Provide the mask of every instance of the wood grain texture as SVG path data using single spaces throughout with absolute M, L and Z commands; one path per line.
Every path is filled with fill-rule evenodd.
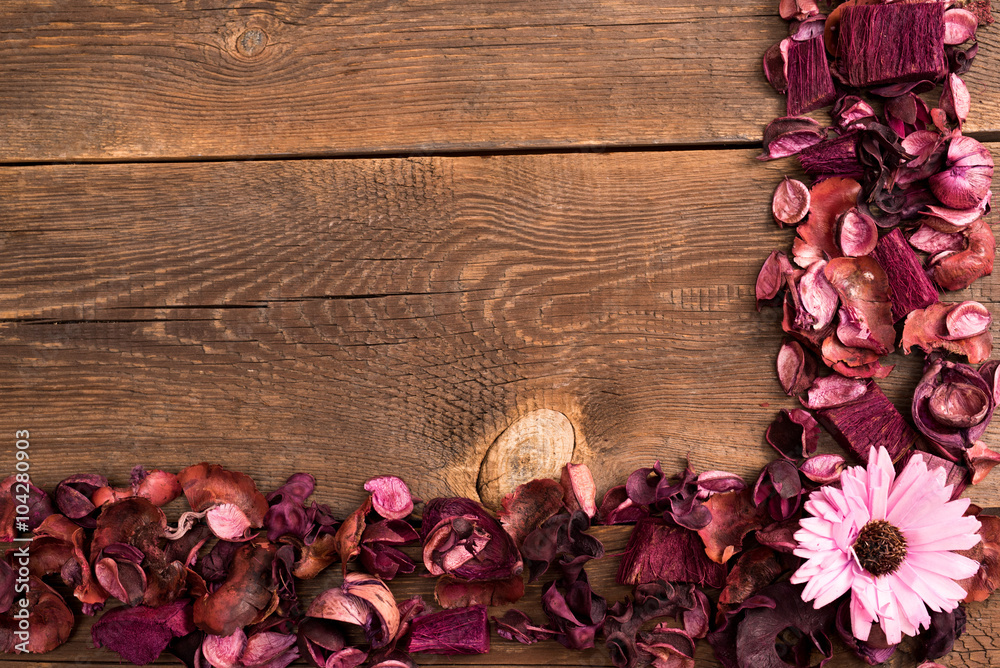
M 150 3 L 137 0 L 7 0 L 0 7 L 0 162 L 147 159 L 400 153 L 565 147 L 710 144 L 759 141 L 764 124 L 784 113 L 784 101 L 765 82 L 760 65 L 763 52 L 787 33 L 772 1 L 598 0 L 418 0 L 301 1 L 189 0 Z M 998 28 L 982 30 L 980 55 L 968 78 L 973 104 L 967 132 L 1000 132 Z
M 33 479 L 48 489 L 70 472 L 97 471 L 122 484 L 134 463 L 174 470 L 203 459 L 246 471 L 268 492 L 297 470 L 315 473 L 318 499 L 344 516 L 361 500 L 363 480 L 380 473 L 403 473 L 419 496 L 475 495 L 480 462 L 491 443 L 520 416 L 539 408 L 559 410 L 574 422 L 577 461 L 592 464 L 599 492 L 657 458 L 674 471 L 689 457 L 695 470 L 729 469 L 751 480 L 772 455 L 761 436 L 778 408 L 797 405 L 780 391 L 772 365 L 781 339 L 776 311 L 753 309 L 753 283 L 760 264 L 772 248 L 788 249 L 792 232 L 776 229 L 769 216 L 770 194 L 791 162 L 757 163 L 752 150 L 479 157 L 18 167 L 0 169 L 0 195 L 6 207 L 0 239 L 0 397 L 0 435 L 30 429 Z M 492 655 L 465 661 L 479 665 L 607 665 L 600 652 L 578 655 L 551 643 L 527 649 L 500 642 Z M 903 411 L 921 370 L 919 356 L 897 357 L 900 366 L 881 386 Z M 977 647 L 987 646 L 999 617 L 991 603 L 972 607 L 966 665 L 976 665 Z M 85 627 L 51 660 L 114 663 L 85 647 Z M 995 308 L 1000 296 L 998 281 L 988 277 L 954 299 L 976 298 Z M 968 493 L 979 505 L 996 507 L 997 474 Z M 610 564 L 594 573 L 599 590 L 615 592 Z M 0 460 L 12 463 L 12 439 L 0 447 Z M 703 646 L 698 665 L 715 665 Z M 1000 424 L 985 439 L 996 444 Z

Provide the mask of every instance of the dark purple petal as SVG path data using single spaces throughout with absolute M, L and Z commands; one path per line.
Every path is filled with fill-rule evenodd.
M 786 459 L 795 459 L 801 457 L 809 457 L 818 447 L 819 425 L 808 411 L 800 409 L 787 410 L 782 409 L 774 421 L 769 426 L 765 434 L 766 441 Z
M 794 645 L 784 645 L 779 649 L 785 656 L 800 658 L 804 657 L 804 661 L 796 661 L 796 666 L 810 666 L 809 654 L 816 649 L 827 658 L 832 656 L 832 646 L 827 635 L 832 629 L 834 613 L 833 606 L 827 606 L 818 610 L 801 599 L 801 588 L 783 582 L 763 589 L 760 594 L 776 601 L 776 608 L 759 607 L 747 610 L 736 631 L 736 647 L 740 665 L 758 668 L 788 668 L 788 663 L 782 659 L 777 646 L 781 634 L 790 627 L 798 631 L 794 636 L 797 640 Z
M 606 600 L 593 592 L 584 573 L 581 577 L 569 584 L 562 580 L 550 582 L 542 592 L 542 605 L 552 627 L 558 631 L 555 639 L 569 649 L 584 649 L 593 647 L 596 634 L 602 628 L 607 608 Z
M 489 630 L 486 605 L 476 605 L 471 607 L 448 610 L 416 617 L 411 623 L 411 634 L 407 650 L 412 653 L 425 653 L 445 655 L 474 654 L 488 653 L 490 646 Z
M 725 471 L 707 471 L 699 474 L 697 479 L 698 493 L 698 498 L 702 499 L 707 498 L 714 494 L 740 491 L 746 488 L 746 484 L 743 479 L 736 475 Z
M 793 518 L 788 520 L 773 523 L 755 532 L 755 537 L 759 543 L 776 551 L 790 554 L 799 546 L 793 535 L 800 528 L 798 518 Z
M 966 625 L 966 613 L 964 608 L 961 604 L 950 612 L 938 612 L 930 611 L 931 621 L 930 627 L 921 633 L 917 638 L 917 652 L 918 660 L 931 660 L 943 657 L 952 651 L 955 640 L 964 633 Z
M 552 638 L 559 632 L 535 625 L 528 615 L 516 609 L 510 609 L 500 618 L 493 617 L 498 635 L 506 639 L 515 641 L 525 644 L 532 644 L 540 640 Z
M 548 570 L 551 564 L 559 557 L 563 557 L 560 565 L 571 570 L 572 574 L 568 579 L 573 580 L 587 560 L 601 558 L 604 554 L 603 544 L 596 538 L 586 533 L 590 526 L 589 518 L 580 510 L 571 515 L 565 513 L 551 517 L 526 537 L 521 549 L 522 554 L 529 567 L 529 581 L 534 581 Z
M 96 508 L 89 498 L 97 489 L 108 486 L 108 482 L 105 477 L 93 474 L 78 474 L 69 477 L 60 482 L 56 489 L 54 494 L 56 505 L 62 514 L 87 528 L 93 528 L 96 524 L 95 518 L 90 516 L 95 512 Z
M 744 602 L 764 587 L 772 583 L 784 570 L 774 550 L 767 547 L 757 547 L 740 555 L 726 579 L 726 585 L 720 594 L 719 599 L 720 608 L 727 609 Z
M 792 396 L 806 390 L 815 381 L 817 364 L 815 357 L 804 349 L 800 343 L 792 339 L 785 339 L 778 353 L 777 360 L 777 374 L 783 389 L 787 395 Z
M 783 94 L 787 91 L 787 55 L 788 47 L 791 42 L 791 39 L 786 39 L 769 47 L 763 58 L 763 67 L 766 79 L 777 92 Z
M 628 496 L 625 484 L 609 489 L 603 498 L 598 514 L 601 524 L 610 525 L 635 522 L 650 515 L 648 508 L 634 503 Z
M 496 519 L 491 516 L 481 505 L 472 500 L 460 498 L 437 498 L 428 502 L 423 515 L 422 532 L 424 564 L 433 575 L 447 574 L 472 581 L 505 579 L 520 572 L 523 566 L 518 549 L 513 540 Z
M 521 485 L 505 496 L 501 502 L 501 508 L 497 515 L 504 528 L 511 536 L 519 548 L 527 536 L 549 518 L 560 511 L 564 505 L 565 490 L 561 484 L 551 479 L 537 479 Z
M 765 506 L 774 521 L 789 520 L 798 509 L 802 492 L 802 487 L 797 468 L 793 462 L 786 460 L 774 460 L 764 467 L 759 476 L 753 492 L 754 505 Z
M 311 527 L 304 504 L 315 488 L 315 480 L 312 475 L 304 473 L 296 473 L 289 477 L 285 484 L 267 496 L 267 500 L 271 505 L 264 518 L 264 525 L 267 530 L 268 539 L 274 541 L 285 535 L 293 535 L 301 539 L 305 537 Z
M 649 621 L 666 617 L 683 618 L 685 633 L 696 638 L 706 616 L 708 599 L 692 585 L 676 585 L 661 581 L 636 587 L 634 604 L 628 597 L 613 606 L 607 613 L 603 629 L 606 642 L 613 664 L 619 668 L 633 668 L 649 656 L 638 647 L 638 636 L 642 627 Z

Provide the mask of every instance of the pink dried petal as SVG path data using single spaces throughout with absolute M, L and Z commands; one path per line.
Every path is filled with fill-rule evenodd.
M 969 11 L 959 8 L 952 8 L 944 12 L 944 30 L 943 43 L 947 45 L 959 45 L 975 37 L 978 21 L 976 15 Z
M 983 481 L 992 469 L 998 464 L 1000 464 L 1000 453 L 995 452 L 990 449 L 981 441 L 976 441 L 973 447 L 965 451 L 965 457 L 969 467 L 972 472 L 971 484 L 976 485 Z
M 870 254 L 875 248 L 878 238 L 877 227 L 873 218 L 865 214 L 855 207 L 842 214 L 838 223 L 838 244 L 844 255 L 851 257 L 857 257 Z
M 894 323 L 901 320 L 914 310 L 926 307 L 938 301 L 938 292 L 921 267 L 918 257 L 897 228 L 881 238 L 871 256 L 885 272 L 890 289 L 891 311 Z
M 799 282 L 798 289 L 802 308 L 815 319 L 811 329 L 818 331 L 824 329 L 832 322 L 837 313 L 839 303 L 838 294 L 827 278 L 825 271 L 827 262 L 814 262 L 806 271 Z
M 271 586 L 272 568 L 276 546 L 271 544 L 244 543 L 237 549 L 226 574 L 226 580 L 210 593 L 206 593 L 194 601 L 193 612 L 194 623 L 204 632 L 222 636 L 229 636 L 237 629 L 261 621 L 277 607 L 279 597 Z
M 988 359 L 992 351 L 992 338 L 989 331 L 962 340 L 947 340 L 946 318 L 956 304 L 938 303 L 923 309 L 915 310 L 908 316 L 904 325 L 901 343 L 904 353 L 908 353 L 913 346 L 917 346 L 928 353 L 939 349 L 968 357 L 970 363 L 976 364 Z
M 939 106 L 952 118 L 956 119 L 960 128 L 967 118 L 971 108 L 971 99 L 968 89 L 961 78 L 955 74 L 949 74 L 945 82 L 939 102 Z M 964 10 L 951 10 L 955 12 Z
M 867 392 L 868 383 L 858 380 L 846 378 L 837 374 L 821 378 L 817 378 L 808 392 L 808 400 L 803 402 L 806 407 L 815 410 L 843 405 L 859 399 Z
M 228 636 L 221 636 L 209 634 L 205 636 L 201 646 L 202 656 L 215 668 L 238 668 L 240 664 L 240 659 L 247 644 L 247 637 L 242 629 L 238 629 Z
M 788 83 L 787 116 L 796 116 L 826 106 L 836 98 L 836 92 L 833 84 L 821 33 L 804 41 L 793 40 L 788 48 L 788 64 L 787 73 Z
M 753 501 L 753 490 L 747 488 L 741 491 L 715 495 L 704 502 L 711 513 L 712 521 L 697 532 L 704 544 L 707 556 L 716 563 L 722 565 L 742 549 L 742 541 L 747 533 L 762 528 L 765 522 L 766 508 L 756 507 Z
M 788 20 L 795 19 L 800 21 L 820 13 L 815 0 L 780 0 L 779 5 L 779 14 L 783 19 Z
M 762 303 L 774 299 L 785 282 L 784 275 L 785 268 L 789 266 L 787 258 L 784 254 L 778 251 L 772 251 L 764 263 L 757 277 L 755 288 L 757 303 L 757 309 L 760 310 Z
M 931 254 L 947 251 L 960 251 L 966 247 L 966 239 L 962 233 L 951 233 L 941 232 L 927 225 L 922 225 L 909 239 L 910 245 L 918 250 Z
M 821 454 L 810 458 L 804 461 L 799 468 L 800 472 L 812 481 L 821 484 L 830 484 L 839 480 L 840 474 L 844 469 L 846 465 L 845 459 L 841 455 L 833 454 Z
M 148 473 L 144 471 L 140 482 L 136 482 L 135 470 L 133 473 L 133 488 L 137 495 L 149 499 L 155 506 L 163 506 L 180 496 L 184 492 L 175 474 L 160 470 L 153 470 Z
M 817 418 L 844 449 L 851 453 L 861 462 L 867 463 L 869 451 L 874 447 L 882 446 L 886 448 L 893 460 L 899 459 L 910 449 L 917 436 L 875 382 L 869 382 L 866 392 L 860 397 L 845 404 L 817 409 Z
M 765 128 L 763 138 L 764 153 L 757 158 L 761 160 L 770 160 L 794 155 L 803 149 L 825 139 L 826 133 L 816 120 L 806 117 L 783 117 L 774 120 Z
M 947 156 L 947 169 L 929 178 L 929 183 L 932 193 L 947 207 L 954 209 L 969 209 L 977 207 L 981 204 L 989 191 L 994 168 L 994 162 L 988 149 L 975 139 L 961 135 L 953 138 L 949 145 Z
M 991 314 L 987 308 L 978 302 L 972 301 L 966 301 L 955 305 L 948 313 L 945 318 L 945 328 L 948 334 L 944 338 L 948 340 L 957 340 L 973 337 L 988 331 L 992 320 Z
M 698 498 L 703 499 L 708 498 L 714 494 L 740 491 L 746 488 L 746 484 L 743 479 L 736 475 L 725 471 L 705 471 L 698 475 L 697 481 L 698 489 Z
M 222 504 L 208 510 L 205 519 L 209 527 L 216 536 L 224 540 L 235 541 L 245 540 L 248 536 L 248 532 L 251 526 L 250 521 L 239 507 L 233 504 Z
M 249 637 L 244 651 L 239 662 L 246 668 L 284 668 L 299 656 L 298 648 L 294 647 L 296 641 L 296 635 L 267 631 L 259 631 Z
M 840 18 L 837 53 L 844 77 L 850 86 L 863 87 L 893 82 L 942 78 L 947 72 L 947 62 L 944 55 L 944 5 L 940 3 L 922 3 L 918 4 L 888 4 L 844 6 Z
M 784 391 L 787 395 L 792 396 L 806 390 L 812 383 L 816 375 L 816 362 L 814 357 L 805 351 L 799 342 L 791 339 L 786 339 L 779 350 L 777 357 L 777 375 Z
M 805 184 L 800 181 L 786 178 L 777 185 L 772 200 L 772 213 L 779 226 L 794 225 L 801 221 L 808 213 L 810 198 L 809 190 Z
M 827 254 L 819 248 L 805 242 L 800 237 L 796 237 L 793 241 L 793 257 L 795 265 L 804 269 L 819 261 L 825 262 L 830 258 Z
M 955 233 L 964 231 L 980 219 L 986 210 L 984 203 L 988 200 L 984 198 L 983 202 L 976 206 L 968 209 L 952 209 L 929 204 L 923 212 L 928 215 L 923 222 L 934 229 L 946 233 Z
M 561 485 L 565 491 L 564 502 L 569 511 L 582 510 L 588 517 L 593 518 L 597 511 L 596 500 L 596 486 L 590 470 L 585 464 L 579 464 L 567 463 L 564 467 L 561 474 Z
M 856 95 L 848 95 L 840 97 L 830 113 L 840 130 L 863 129 L 869 120 L 875 120 L 876 113 L 873 107 L 864 99 Z
M 202 463 L 185 468 L 176 476 L 193 511 L 199 512 L 221 504 L 232 504 L 238 507 L 249 521 L 252 528 L 261 528 L 268 509 L 268 504 L 265 498 L 258 490 L 254 481 L 243 473 L 226 470 L 220 466 L 206 463 Z
M 363 487 L 372 494 L 372 507 L 378 514 L 387 519 L 394 520 L 404 519 L 413 511 L 413 500 L 409 489 L 403 480 L 395 476 L 388 475 L 369 479 Z

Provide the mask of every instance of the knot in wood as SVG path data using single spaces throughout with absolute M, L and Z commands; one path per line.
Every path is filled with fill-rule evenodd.
M 538 478 L 558 478 L 563 466 L 572 460 L 575 446 L 575 434 L 573 426 L 568 417 L 559 411 L 540 409 L 527 414 L 517 420 L 498 436 L 488 450 L 481 464 L 477 485 L 477 490 L 484 505 L 495 511 L 500 509 L 503 497 L 520 485 Z
M 266 47 L 268 39 L 266 32 L 260 28 L 254 27 L 246 30 L 237 38 L 236 46 L 239 53 L 246 57 L 252 58 L 260 55 Z

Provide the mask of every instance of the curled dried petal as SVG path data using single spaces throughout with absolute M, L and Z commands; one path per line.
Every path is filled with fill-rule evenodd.
M 944 12 L 944 30 L 943 43 L 947 45 L 959 45 L 975 37 L 976 30 L 978 26 L 978 19 L 972 12 L 959 8 L 951 8 Z
M 395 476 L 388 475 L 369 479 L 363 487 L 372 494 L 372 508 L 384 518 L 392 520 L 400 520 L 406 518 L 413 510 L 413 498 L 407 485 L 402 479 Z
M 838 225 L 838 243 L 844 255 L 851 257 L 857 257 L 870 254 L 875 248 L 878 238 L 877 227 L 873 218 L 864 213 L 855 207 L 847 211 L 840 217 Z

